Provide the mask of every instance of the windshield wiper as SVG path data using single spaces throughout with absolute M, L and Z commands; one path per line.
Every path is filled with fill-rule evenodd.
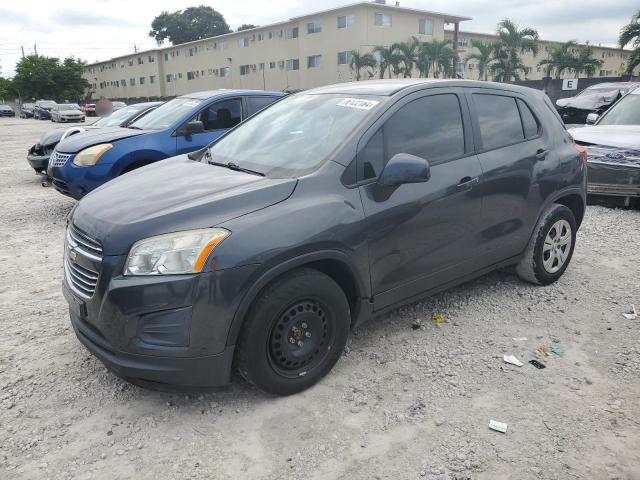
M 264 173 L 257 171 L 248 169 L 241 167 L 236 164 L 231 162 L 227 163 L 216 162 L 211 159 L 208 164 L 227 168 L 233 170 L 260 176 L 264 177 L 265 175 Z
M 139 130 L 143 130 L 142 128 L 137 126 L 136 126 L 131 125 L 127 126 L 127 128 L 132 129 Z

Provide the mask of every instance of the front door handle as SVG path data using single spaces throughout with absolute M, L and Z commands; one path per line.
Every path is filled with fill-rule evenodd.
M 548 151 L 543 149 L 538 149 L 535 155 L 536 159 L 539 160 L 544 160 L 546 157 L 548 153 Z
M 476 177 L 473 178 L 468 176 L 463 178 L 462 178 L 457 186 L 457 189 L 461 191 L 469 190 L 479 183 L 479 179 L 480 178 Z

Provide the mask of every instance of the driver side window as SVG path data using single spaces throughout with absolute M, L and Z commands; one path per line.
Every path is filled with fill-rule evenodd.
M 220 101 L 213 104 L 196 115 L 189 121 L 201 121 L 204 127 L 204 131 L 226 130 L 232 128 L 241 122 L 242 116 L 242 105 L 240 99 L 234 98 Z

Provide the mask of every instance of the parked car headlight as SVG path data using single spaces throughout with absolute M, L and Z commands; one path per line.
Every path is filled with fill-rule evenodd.
M 112 144 L 100 144 L 85 149 L 79 152 L 74 158 L 73 163 L 78 166 L 90 166 L 95 165 L 100 158 L 109 150 L 113 147 Z
M 210 254 L 231 232 L 221 228 L 208 228 L 179 232 L 152 237 L 138 241 L 132 247 L 127 260 L 124 272 L 125 275 L 162 275 L 196 273 L 201 272 Z

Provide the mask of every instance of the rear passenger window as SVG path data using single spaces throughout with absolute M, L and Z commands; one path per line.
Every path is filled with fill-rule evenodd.
M 248 116 L 251 116 L 264 108 L 268 106 L 278 99 L 277 97 L 267 97 L 251 96 L 246 97 L 248 112 Z
M 539 132 L 539 125 L 534 115 L 528 105 L 522 100 L 518 99 L 517 102 L 520 109 L 525 137 L 530 138 L 537 136 Z
M 476 108 L 482 141 L 484 150 L 491 149 L 507 145 L 524 140 L 523 130 L 519 112 L 516 103 L 516 99 L 512 97 L 487 94 L 473 94 L 474 104 Z
M 198 120 L 203 123 L 205 131 L 212 131 L 232 128 L 240 123 L 242 110 L 241 101 L 238 97 L 233 99 L 223 100 L 215 103 L 195 116 L 193 120 Z
M 427 159 L 431 164 L 441 163 L 464 155 L 465 144 L 461 110 L 457 96 L 453 94 L 441 94 L 421 98 L 413 101 L 399 109 L 376 133 L 360 151 L 358 155 L 358 180 L 365 180 L 378 177 L 387 161 L 397 153 L 407 153 Z

